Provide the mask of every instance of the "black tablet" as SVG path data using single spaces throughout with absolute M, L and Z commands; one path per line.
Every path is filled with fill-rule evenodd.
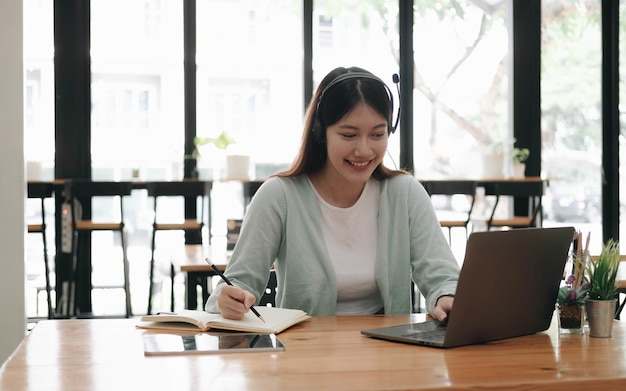
M 217 354 L 228 353 L 281 351 L 286 350 L 284 346 L 275 334 L 255 334 L 239 333 L 217 334 L 202 333 L 192 334 L 150 333 L 143 334 L 144 353 L 146 356 L 165 355 L 202 354 Z

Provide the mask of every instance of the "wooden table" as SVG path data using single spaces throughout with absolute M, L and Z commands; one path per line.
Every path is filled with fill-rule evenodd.
M 539 176 L 525 176 L 516 178 L 512 177 L 504 178 L 484 178 L 476 179 L 478 186 L 483 186 L 488 185 L 493 183 L 504 182 L 525 182 L 530 183 L 543 182 L 548 183 L 548 180 Z
M 210 256 L 210 250 L 207 246 L 199 245 L 185 245 L 185 258 L 179 260 L 175 259 L 175 265 L 179 267 L 182 272 L 186 273 L 185 286 L 185 309 L 198 309 L 198 299 L 197 288 L 200 287 L 202 292 L 202 304 L 208 300 L 210 289 L 208 278 L 218 275 L 205 260 L 206 257 L 210 257 L 221 272 L 225 272 L 226 266 L 225 261 L 213 260 Z
M 198 309 L 198 300 L 201 296 L 201 307 L 206 303 L 211 291 L 210 278 L 218 275 L 204 259 L 208 256 L 210 257 L 210 247 L 199 245 L 185 245 L 185 256 L 175 261 L 176 266 L 178 266 L 182 272 L 186 273 L 186 281 L 185 294 L 186 300 L 185 309 Z M 275 292 L 277 284 L 275 273 L 270 273 L 267 287 L 265 293 L 260 299 L 259 305 L 275 305 Z M 219 270 L 224 272 L 227 265 L 227 258 L 223 260 L 212 258 Z M 201 290 L 201 294 L 199 296 L 197 290 L 198 286 Z
M 394 325 L 424 319 L 424 314 L 390 316 L 375 316 L 315 317 L 280 334 L 279 339 L 287 346 L 284 352 L 233 353 L 214 355 L 144 357 L 140 330 L 134 328 L 137 319 L 94 319 L 46 320 L 39 322 L 0 370 L 0 390 L 36 390 L 256 390 L 447 390 L 613 390 L 626 388 L 626 325 L 616 320 L 612 338 L 592 338 L 587 335 L 559 335 L 554 321 L 548 332 L 479 345 L 445 350 L 394 343 L 367 338 L 360 334 L 360 329 Z

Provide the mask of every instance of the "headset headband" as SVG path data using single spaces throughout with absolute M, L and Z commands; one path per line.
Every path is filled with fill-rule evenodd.
M 328 90 L 340 83 L 347 80 L 354 79 L 364 78 L 377 81 L 383 85 L 388 95 L 389 100 L 391 104 L 391 118 L 389 118 L 389 132 L 394 133 L 398 125 L 400 113 L 398 109 L 398 116 L 394 124 L 392 125 L 394 106 L 394 100 L 392 92 L 385 82 L 373 74 L 360 71 L 350 72 L 338 76 L 329 83 L 321 92 L 317 102 L 316 111 L 316 116 L 319 116 L 319 111 L 320 105 L 324 96 Z M 394 73 L 393 80 L 398 88 L 398 95 L 399 93 L 399 76 Z

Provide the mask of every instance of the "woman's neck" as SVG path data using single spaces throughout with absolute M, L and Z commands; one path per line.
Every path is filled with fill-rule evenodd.
M 363 183 L 355 184 L 344 181 L 340 181 L 334 180 L 329 176 L 322 173 L 309 174 L 311 182 L 320 196 L 328 203 L 336 207 L 345 208 L 353 206 L 359 198 L 365 186 L 365 182 Z

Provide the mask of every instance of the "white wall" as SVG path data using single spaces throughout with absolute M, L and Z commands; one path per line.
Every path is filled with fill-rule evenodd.
M 22 0 L 1 0 L 0 5 L 0 192 L 0 315 L 0 363 L 4 363 L 24 337 L 26 326 L 25 293 L 25 272 L 24 268 L 25 252 L 25 189 L 23 123 L 23 7 Z

